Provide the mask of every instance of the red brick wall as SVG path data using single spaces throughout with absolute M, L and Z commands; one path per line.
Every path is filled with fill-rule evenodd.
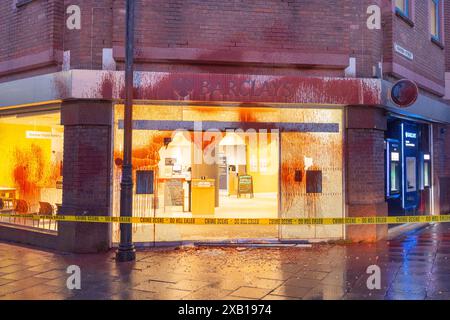
M 384 157 L 379 155 L 384 155 L 384 131 L 373 129 L 349 129 L 347 133 L 348 157 L 347 168 L 348 166 L 348 202 L 354 204 L 369 204 L 373 203 L 384 202 L 385 198 L 384 189 Z
M 349 38 L 347 33 L 348 23 L 344 17 L 347 8 L 339 4 L 343 1 L 329 0 L 320 1 L 266 0 L 243 1 L 237 0 L 226 1 L 214 0 L 139 0 L 138 5 L 138 23 L 136 27 L 136 39 L 140 46 L 211 48 L 219 50 L 225 48 L 234 47 L 266 49 L 298 49 L 312 52 L 323 51 L 347 53 L 349 45 Z M 116 20 L 114 36 L 114 43 L 123 43 L 123 15 L 117 14 L 122 20 Z M 115 10 L 123 8 L 124 0 L 114 1 Z
M 34 1 L 28 4 L 18 8 L 14 5 L 16 1 L 4 0 L 0 2 L 0 44 L 0 61 L 16 58 L 20 56 L 34 53 L 45 50 L 55 45 L 55 41 L 57 34 L 55 34 L 55 21 L 56 11 L 59 6 L 55 1 Z
M 378 5 L 382 9 L 384 0 L 361 0 L 359 1 L 348 1 L 348 5 L 349 5 L 346 19 L 350 21 L 349 29 L 350 37 L 350 52 L 351 56 L 356 58 L 356 68 L 358 77 L 373 77 L 373 67 L 378 65 L 378 63 L 383 61 L 383 34 L 384 30 L 368 29 L 367 26 L 367 18 L 368 20 L 367 8 L 372 5 Z
M 64 127 L 63 206 L 61 210 L 63 215 L 86 215 L 99 216 L 110 215 L 111 179 L 111 128 L 112 106 L 110 102 L 88 101 L 72 101 L 62 103 L 61 120 Z M 110 243 L 110 226 L 105 224 L 67 223 L 61 222 L 58 228 L 59 241 L 61 249 L 73 252 L 94 252 L 108 250 Z
M 112 48 L 112 42 L 113 12 L 112 8 L 113 0 L 64 0 L 65 8 L 71 5 L 78 5 L 81 10 L 81 30 L 70 30 L 64 26 L 64 50 L 70 50 L 71 64 L 71 69 L 102 69 L 102 48 Z
M 2 0 L 0 6 L 0 77 L 10 73 L 29 71 L 34 68 L 44 68 L 49 72 L 54 71 L 61 57 L 57 51 L 62 49 L 61 42 L 61 34 L 62 14 L 63 6 L 61 1 L 51 0 L 36 0 L 18 8 L 16 6 L 16 0 Z M 22 57 L 26 57 L 25 61 L 16 60 Z
M 414 1 L 414 28 L 408 25 L 393 13 L 391 0 L 326 0 L 320 1 L 286 0 L 223 1 L 219 0 L 137 0 L 136 46 L 138 53 L 144 48 L 189 49 L 212 49 L 213 54 L 233 49 L 241 55 L 233 56 L 227 66 L 221 65 L 195 67 L 182 61 L 178 63 L 164 63 L 152 61 L 138 61 L 137 69 L 161 71 L 228 72 L 343 76 L 343 67 L 335 68 L 328 67 L 324 70 L 316 65 L 286 66 L 282 60 L 279 67 L 243 64 L 233 68 L 229 65 L 244 60 L 248 51 L 264 52 L 325 53 L 339 53 L 357 58 L 357 77 L 371 77 L 378 62 L 396 63 L 443 86 L 444 76 L 445 52 L 430 41 L 428 14 L 428 1 Z M 5 0 L 0 3 L 0 43 L 4 44 L 0 48 L 0 82 L 11 78 L 1 74 L 2 62 L 48 50 L 55 50 L 60 53 L 51 66 L 34 65 L 32 69 L 42 68 L 41 72 L 51 72 L 61 68 L 61 51 L 71 50 L 71 68 L 102 69 L 102 48 L 123 47 L 124 39 L 125 0 L 35 0 L 19 9 L 14 6 L 15 0 Z M 82 30 L 69 30 L 65 27 L 66 7 L 72 4 L 79 5 L 82 13 Z M 383 8 L 383 30 L 367 30 L 367 6 L 377 4 Z M 414 52 L 416 58 L 411 62 L 393 52 L 393 41 Z M 25 70 L 24 77 L 40 72 Z M 198 60 L 207 60 L 212 57 L 199 55 Z M 450 53 L 447 53 L 447 65 L 450 64 Z M 445 1 L 446 8 L 450 8 L 449 1 Z M 445 22 L 448 29 L 450 19 Z
M 445 36 L 444 40 L 447 47 L 450 43 L 450 1 L 446 0 L 444 3 L 444 26 Z M 446 71 L 450 73 L 450 49 L 446 47 L 445 53 L 446 51 Z
M 240 59 L 245 60 L 248 51 L 330 53 L 349 54 L 349 36 L 348 31 L 349 21 L 344 17 L 349 8 L 340 4 L 344 1 L 328 0 L 324 1 L 270 0 L 241 1 L 237 0 L 226 1 L 214 0 L 197 1 L 193 0 L 139 0 L 137 13 L 136 40 L 138 48 L 152 47 L 165 48 L 198 48 L 214 50 L 206 55 L 199 54 L 198 60 L 208 60 L 228 49 L 239 53 L 237 58 L 231 58 L 230 64 L 239 63 Z M 201 72 L 217 72 L 282 73 L 289 74 L 305 72 L 305 68 L 294 71 L 288 68 L 278 69 L 249 66 L 244 63 L 239 65 L 239 69 L 215 65 L 214 67 L 188 67 L 181 62 L 175 66 L 148 61 L 137 68 L 145 70 L 174 70 Z M 114 4 L 114 46 L 124 46 L 124 25 L 125 13 L 123 9 L 125 1 L 117 0 Z M 333 70 L 328 71 L 328 75 L 343 76 L 342 68 L 338 73 Z M 285 62 L 280 54 L 280 67 Z M 327 74 L 316 70 L 313 74 Z
M 384 183 L 384 137 L 387 124 L 384 112 L 380 109 L 373 107 L 353 107 L 347 107 L 346 154 L 346 197 L 347 213 L 349 217 L 376 216 L 387 216 L 387 204 L 385 200 Z M 347 226 L 347 239 L 354 241 L 375 241 L 387 236 L 387 228 L 383 225 L 369 225 L 367 226 Z
M 384 34 L 385 38 L 384 47 L 385 48 L 384 59 L 384 63 L 394 63 L 406 68 L 442 86 L 445 85 L 444 75 L 445 69 L 445 51 L 431 41 L 431 37 L 429 19 L 429 0 L 414 0 L 411 18 L 414 24 L 413 27 L 396 15 L 391 7 L 387 4 L 384 10 L 385 12 L 392 11 L 384 16 L 385 29 Z M 414 60 L 410 61 L 394 51 L 393 47 L 393 43 L 397 43 L 414 54 Z

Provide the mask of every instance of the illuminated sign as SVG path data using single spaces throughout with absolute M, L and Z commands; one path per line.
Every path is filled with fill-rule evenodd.
M 417 133 L 409 132 L 406 131 L 405 134 L 405 138 L 407 138 L 405 141 L 405 146 L 410 147 L 415 147 L 416 145 L 415 143 L 408 139 L 417 139 Z
M 400 160 L 400 156 L 399 152 L 392 152 L 391 155 L 391 161 L 398 161 Z
M 430 154 L 424 154 L 424 160 L 430 160 L 431 158 Z
M 411 138 L 415 139 L 417 138 L 417 134 L 416 133 L 406 132 L 405 133 L 405 137 L 407 138 Z

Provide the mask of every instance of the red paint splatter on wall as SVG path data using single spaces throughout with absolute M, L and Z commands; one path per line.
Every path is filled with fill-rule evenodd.
M 111 73 L 107 73 L 103 75 L 100 87 L 100 92 L 102 97 L 107 99 L 111 99 L 113 95 L 113 91 L 114 81 L 113 77 Z
M 151 136 L 147 144 L 143 146 L 133 149 L 132 156 L 132 165 L 134 170 L 147 167 L 150 168 L 158 166 L 160 159 L 159 152 L 162 147 L 164 147 L 166 139 L 172 138 L 172 132 L 165 132 L 161 131 L 156 133 Z M 122 151 L 117 151 L 117 149 L 114 153 L 114 159 L 116 166 L 121 167 L 123 162 L 123 155 Z
M 45 160 L 44 151 L 40 145 L 32 144 L 27 148 L 16 148 L 13 153 L 14 157 L 14 168 L 12 173 L 15 186 L 21 199 L 26 201 L 30 204 L 36 204 L 40 199 L 40 188 L 55 188 L 56 182 L 60 175 L 61 166 L 61 162 L 51 163 Z

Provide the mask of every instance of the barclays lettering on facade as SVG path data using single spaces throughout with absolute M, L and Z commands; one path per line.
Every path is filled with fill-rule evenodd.
M 255 80 L 245 80 L 237 81 L 233 80 L 227 81 L 217 81 L 203 80 L 200 89 L 200 95 L 203 100 L 226 100 L 235 98 L 246 99 L 250 100 L 254 98 L 269 97 L 282 99 L 291 98 L 293 97 L 295 92 L 293 84 L 284 81 L 276 80 L 259 81 Z

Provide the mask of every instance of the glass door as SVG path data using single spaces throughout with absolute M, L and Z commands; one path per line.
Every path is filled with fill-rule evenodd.
M 338 110 L 324 110 L 322 116 L 320 112 L 316 113 L 317 118 L 312 118 L 308 128 L 309 132 L 281 132 L 281 191 L 280 214 L 282 218 L 320 218 L 327 217 L 340 218 L 344 217 L 343 202 L 343 159 L 342 112 Z M 344 227 L 340 225 L 306 226 L 280 226 L 280 238 L 285 240 L 290 239 L 340 239 L 344 237 Z M 331 120 L 333 125 L 324 127 L 318 124 L 321 119 Z

